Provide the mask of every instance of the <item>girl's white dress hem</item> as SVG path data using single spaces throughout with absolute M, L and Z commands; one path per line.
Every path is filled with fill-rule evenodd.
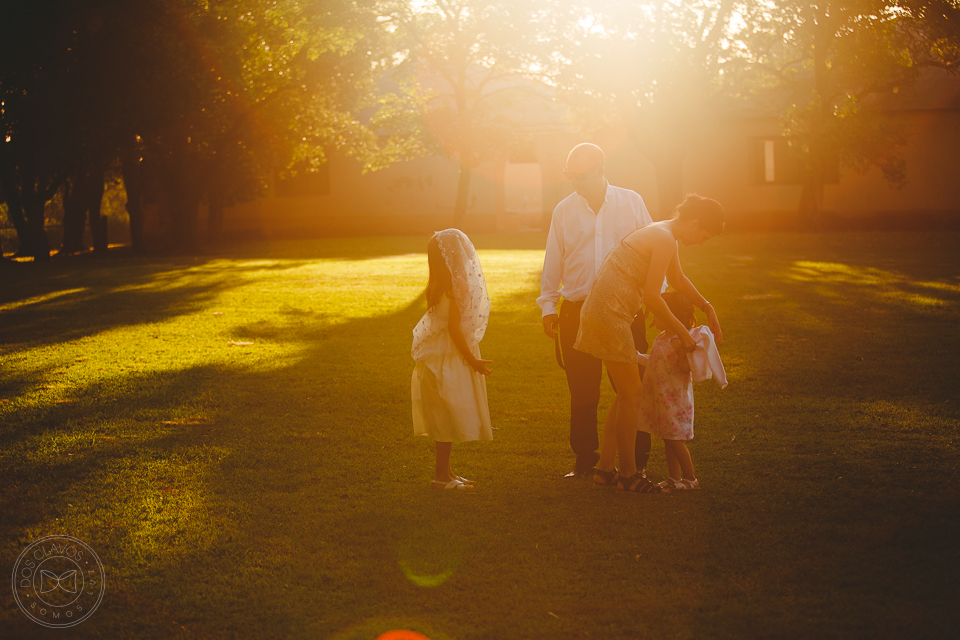
M 437 345 L 430 355 L 417 362 L 412 375 L 411 390 L 414 434 L 428 436 L 439 442 L 458 442 L 478 440 L 492 440 L 492 427 L 489 415 L 485 377 L 468 365 L 454 343 L 448 331 L 444 329 L 442 337 L 436 336 L 443 345 Z M 447 323 L 451 301 L 444 295 L 440 303 L 428 311 L 436 322 Z M 476 358 L 480 358 L 479 346 L 475 345 L 471 349 Z

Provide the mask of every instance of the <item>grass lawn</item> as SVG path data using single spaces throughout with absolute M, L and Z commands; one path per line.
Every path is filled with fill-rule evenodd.
M 960 621 L 960 234 L 733 235 L 682 252 L 686 272 L 720 312 L 730 386 L 723 392 L 712 382 L 697 385 L 696 439 L 691 448 L 703 491 L 663 496 L 624 495 L 561 478 L 574 460 L 567 444 L 568 392 L 535 308 L 544 235 L 476 236 L 494 308 L 482 351 L 495 362 L 488 386 L 495 441 L 454 445 L 454 469 L 479 483 L 473 492 L 432 491 L 432 441 L 412 436 L 409 392 L 411 331 L 425 309 L 426 238 L 337 239 L 230 247 L 208 257 L 55 261 L 52 265 L 0 265 L 0 569 L 8 573 L 29 542 L 48 534 L 68 534 L 89 543 L 104 563 L 107 591 L 97 612 L 72 629 L 46 630 L 21 614 L 7 585 L 0 597 L 0 638 L 211 638 L 374 639 L 392 629 L 415 630 L 433 640 L 600 638 L 953 638 Z M 662 448 L 655 438 L 651 476 L 665 474 Z M 604 409 L 612 394 L 604 382 Z

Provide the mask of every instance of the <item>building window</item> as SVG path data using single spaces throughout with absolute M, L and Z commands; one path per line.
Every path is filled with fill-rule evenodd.
M 324 164 L 314 171 L 305 171 L 295 176 L 283 179 L 278 176 L 275 183 L 276 187 L 275 191 L 278 197 L 316 197 L 330 195 L 330 187 L 329 164 Z
M 770 137 L 752 139 L 752 150 L 754 182 L 758 184 L 777 185 L 789 185 L 802 184 L 802 174 L 800 160 L 790 146 L 787 138 L 783 137 Z M 829 184 L 835 184 L 839 182 L 839 160 L 835 158 L 827 163 L 825 181 Z

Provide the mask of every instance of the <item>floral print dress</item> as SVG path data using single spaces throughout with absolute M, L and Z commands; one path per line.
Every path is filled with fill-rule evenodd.
M 655 435 L 665 440 L 674 440 L 685 441 L 693 439 L 694 404 L 692 379 L 691 374 L 680 370 L 681 358 L 674 349 L 665 333 L 661 333 L 654 340 L 643 380 L 643 388 L 638 429 Z

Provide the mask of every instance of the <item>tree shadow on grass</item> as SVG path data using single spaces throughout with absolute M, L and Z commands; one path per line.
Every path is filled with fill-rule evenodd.
M 119 271 L 99 266 L 73 271 L 58 271 L 54 276 L 47 270 L 34 272 L 22 281 L 17 289 L 9 291 L 0 305 L 0 346 L 14 344 L 30 347 L 61 343 L 95 335 L 118 327 L 160 322 L 168 318 L 195 312 L 223 292 L 240 285 L 245 274 L 253 272 L 290 270 L 301 266 L 303 262 L 289 261 L 266 265 L 261 263 L 251 264 L 212 265 L 195 261 L 183 262 L 167 261 L 142 264 Z
M 20 513 L 3 528 L 9 542 L 63 525 L 90 543 L 107 563 L 113 594 L 97 613 L 98 622 L 76 630 L 97 637 L 108 631 L 123 636 L 130 604 L 152 602 L 137 634 L 162 638 L 184 626 L 201 635 L 228 636 L 241 631 L 266 638 L 325 629 L 324 636 L 380 616 L 386 609 L 416 614 L 423 587 L 410 581 L 397 558 L 403 542 L 409 571 L 425 565 L 433 547 L 414 544 L 427 531 L 457 535 L 457 517 L 470 515 L 469 506 L 429 491 L 431 444 L 409 436 L 409 333 L 424 310 L 422 297 L 398 313 L 336 325 L 299 326 L 303 313 L 294 314 L 286 326 L 249 325 L 238 332 L 257 341 L 299 342 L 304 348 L 295 364 L 263 372 L 231 368 L 191 368 L 141 380 L 130 374 L 124 383 L 94 395 L 89 388 L 78 396 L 99 398 L 64 409 L 55 421 L 44 407 L 22 415 L 22 422 L 4 441 L 5 451 L 43 453 L 20 456 L 4 472 L 4 511 Z M 458 596 L 435 589 L 429 619 L 456 609 Z M 266 609 L 251 609 L 236 587 L 250 579 Z M 493 457 L 487 454 L 467 467 L 493 481 Z M 458 574 L 484 575 L 475 554 L 464 559 Z M 171 425 L 163 418 L 196 413 L 195 424 Z M 524 459 L 503 465 L 511 476 L 532 463 Z M 464 462 L 483 448 L 467 444 L 458 452 Z M 181 585 L 217 586 L 217 594 L 211 603 L 208 593 Z M 495 538 L 483 536 L 484 554 L 494 551 Z M 500 506 L 487 502 L 485 519 Z M 164 518 L 165 509 L 188 515 Z M 511 506 L 523 501 L 514 494 Z
M 807 336 L 827 353 L 861 344 L 857 328 L 842 322 L 823 332 L 760 300 L 737 300 L 758 285 L 815 306 L 826 317 L 845 314 L 846 303 L 825 302 L 779 275 L 779 260 L 744 278 L 688 272 L 722 310 L 728 333 L 724 354 L 743 361 L 724 393 L 698 388 L 698 439 L 692 447 L 705 490 L 698 495 L 624 496 L 557 479 L 557 460 L 566 454 L 566 392 L 548 341 L 540 336 L 537 311 L 494 314 L 482 349 L 497 362 L 488 388 L 497 431 L 493 442 L 455 445 L 454 462 L 460 472 L 481 482 L 472 494 L 429 490 L 432 456 L 430 441 L 411 437 L 409 412 L 410 332 L 424 310 L 422 298 L 395 313 L 336 323 L 300 311 L 284 322 L 250 324 L 237 330 L 252 341 L 296 344 L 297 356 L 276 365 L 194 367 L 119 386 L 98 405 L 81 406 L 56 435 L 39 408 L 3 446 L 4 450 L 52 452 L 23 458 L 4 472 L 3 513 L 23 513 L 20 520 L 3 524 L 2 538 L 10 555 L 24 542 L 23 533 L 65 529 L 90 543 L 107 564 L 112 590 L 95 617 L 75 629 L 79 637 L 233 637 L 332 637 L 389 615 L 458 638 L 528 638 L 673 636 L 747 637 L 876 632 L 914 610 L 916 628 L 930 636 L 955 616 L 931 592 L 951 595 L 949 537 L 956 524 L 956 495 L 913 492 L 889 474 L 865 474 L 908 449 L 885 432 L 868 429 L 856 407 L 889 399 L 883 384 L 858 390 L 841 367 L 826 367 L 810 378 L 810 347 L 798 339 L 767 353 L 779 334 Z M 925 327 L 922 313 L 891 325 L 878 315 L 874 334 L 882 344 L 899 341 L 904 327 Z M 868 445 L 855 465 L 833 453 L 850 444 L 850 431 Z M 902 567 L 916 566 L 910 582 L 929 581 L 916 597 L 901 593 Z M 932 423 L 924 406 L 916 418 L 926 437 L 953 427 Z M 803 417 L 831 415 L 843 428 L 813 430 Z M 907 362 L 941 362 L 944 356 L 931 348 L 905 356 Z M 529 291 L 500 303 L 520 310 Z M 32 623 L 17 618 L 12 629 L 33 633 Z M 856 286 L 840 298 L 868 300 Z M 788 410 L 751 423 L 755 411 L 771 412 Z
M 930 242 L 874 236 L 864 251 L 855 250 L 854 238 L 813 239 L 803 252 L 751 256 L 747 242 L 737 249 L 738 258 L 711 270 L 685 269 L 716 305 L 726 328 L 724 351 L 732 386 L 721 393 L 711 386 L 697 391 L 698 440 L 693 451 L 699 470 L 712 470 L 702 481 L 721 482 L 737 495 L 709 506 L 710 518 L 719 524 L 705 578 L 725 588 L 702 600 L 694 635 L 807 637 L 825 632 L 890 637 L 917 634 L 935 636 L 956 623 L 956 612 L 946 603 L 959 594 L 954 576 L 960 565 L 948 538 L 959 526 L 960 494 L 941 478 L 960 472 L 958 456 L 944 447 L 958 428 L 955 381 L 960 368 L 947 354 L 960 349 L 960 338 L 953 329 L 960 318 L 956 254 L 932 251 Z M 775 604 L 763 619 L 749 613 L 760 587 Z M 729 534 L 743 535 L 739 545 Z
M 246 331 L 261 339 L 299 340 L 310 349 L 298 365 L 264 373 L 234 368 L 195 368 L 142 378 L 129 374 L 122 385 L 81 391 L 82 400 L 72 407 L 41 407 L 19 414 L 17 427 L 5 431 L 2 511 L 15 515 L 4 523 L 4 537 L 10 542 L 71 523 L 70 530 L 97 548 L 113 577 L 114 598 L 104 603 L 98 622 L 77 630 L 99 637 L 105 628 L 124 629 L 124 606 L 145 598 L 154 602 L 155 616 L 145 624 L 157 638 L 179 630 L 176 622 L 226 636 L 250 627 L 251 617 L 224 624 L 222 615 L 236 607 L 246 610 L 249 605 L 235 592 L 237 576 L 232 572 L 224 585 L 228 592 L 215 599 L 216 618 L 199 605 L 200 591 L 182 593 L 178 584 L 196 577 L 199 567 L 203 583 L 218 583 L 224 561 L 243 573 L 260 573 L 280 554 L 283 559 L 275 569 L 287 573 L 295 570 L 285 561 L 308 540 L 307 549 L 340 537 L 335 528 L 350 528 L 343 520 L 371 495 L 372 469 L 383 469 L 381 447 L 364 446 L 363 441 L 374 438 L 364 411 L 382 415 L 384 407 L 395 407 L 398 398 L 370 398 L 371 385 L 359 385 L 350 373 L 352 360 L 337 345 L 350 343 L 355 328 L 265 330 L 256 326 Z M 265 624 L 263 637 L 275 637 L 276 629 L 292 623 L 271 619 L 268 611 L 253 612 L 253 625 Z M 276 581 L 265 576 L 250 578 L 269 599 L 284 600 Z M 324 416 L 340 416 L 344 402 L 363 409 L 336 424 L 325 422 Z M 163 499 L 172 500 L 174 510 L 192 504 L 183 517 L 164 515 Z M 319 497 L 317 507 L 304 514 L 304 492 Z M 363 547 L 345 546 L 366 567 Z M 74 504 L 84 513 L 71 518 Z M 170 420 L 185 413 L 197 416 Z

